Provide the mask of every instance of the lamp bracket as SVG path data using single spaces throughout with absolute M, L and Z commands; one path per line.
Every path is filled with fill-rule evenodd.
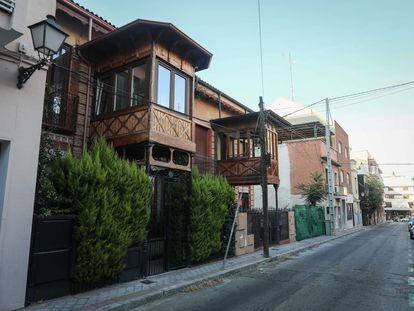
M 47 59 L 41 59 L 38 63 L 31 66 L 27 68 L 21 67 L 19 67 L 18 72 L 18 79 L 17 88 L 20 89 L 23 87 L 23 86 L 29 79 L 36 70 L 39 70 L 47 64 Z

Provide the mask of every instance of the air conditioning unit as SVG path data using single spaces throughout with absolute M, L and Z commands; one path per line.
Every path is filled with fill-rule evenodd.
M 15 6 L 15 0 L 0 0 L 0 9 L 5 11 L 11 14 L 13 13 Z

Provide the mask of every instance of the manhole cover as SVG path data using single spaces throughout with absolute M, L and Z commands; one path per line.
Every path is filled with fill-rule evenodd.
M 148 279 L 145 279 L 141 281 L 141 283 L 149 285 L 148 284 L 154 283 L 155 282 Z

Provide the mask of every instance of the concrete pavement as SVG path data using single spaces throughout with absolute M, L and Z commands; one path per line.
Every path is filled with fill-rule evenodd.
M 278 263 L 272 262 L 264 263 L 256 269 L 240 273 L 223 279 L 212 286 L 191 292 L 182 293 L 147 304 L 136 310 L 244 310 L 343 310 L 398 310 L 411 310 L 414 306 L 414 241 L 409 239 L 406 223 L 387 223 L 338 239 L 334 240 Z

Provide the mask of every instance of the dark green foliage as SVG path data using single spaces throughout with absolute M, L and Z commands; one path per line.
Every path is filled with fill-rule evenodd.
M 327 192 L 323 176 L 320 172 L 315 172 L 310 174 L 311 180 L 308 184 L 303 183 L 297 184 L 296 188 L 302 191 L 302 195 L 305 199 L 307 203 L 313 206 L 325 199 L 327 195 Z
M 134 164 L 120 159 L 114 150 L 101 138 L 93 143 L 90 151 L 83 154 L 80 159 L 76 159 L 69 153 L 64 157 L 54 162 L 53 171 L 53 184 L 59 194 L 67 199 L 65 208 L 73 208 L 77 216 L 75 231 L 75 237 L 77 248 L 76 270 L 75 278 L 78 283 L 92 283 L 102 280 L 117 278 L 123 267 L 123 259 L 129 246 L 136 243 L 143 242 L 146 236 L 146 227 L 149 219 L 151 192 L 151 183 L 147 175 Z
M 221 252 L 224 254 L 226 250 L 228 241 L 230 237 L 231 229 L 234 219 L 237 205 L 234 202 L 230 205 L 229 210 L 226 219 L 221 232 L 221 237 L 222 247 Z M 235 236 L 234 233 L 231 237 L 231 241 L 230 245 L 229 252 L 230 255 L 234 254 L 235 248 Z M 237 228 L 237 225 L 236 223 L 234 230 L 234 232 Z
M 35 197 L 34 210 L 36 214 L 47 216 L 59 214 L 59 215 L 66 214 L 70 214 L 73 210 L 62 208 L 61 204 L 59 204 L 65 200 L 56 191 L 52 182 L 50 179 L 52 162 L 61 157 L 61 152 L 55 150 L 52 139 L 50 137 L 46 132 L 42 132 L 40 142 L 38 166 Z
M 168 254 L 168 262 L 171 267 L 176 267 L 181 266 L 186 263 L 186 247 L 188 239 L 186 232 L 187 227 L 186 225 L 188 220 L 187 217 L 189 212 L 188 191 L 190 179 L 189 173 L 188 173 L 166 183 L 164 187 L 164 201 L 165 211 L 168 215 L 167 220 Z
M 369 215 L 382 206 L 383 202 L 384 194 L 384 185 L 382 181 L 378 177 L 374 175 L 367 176 L 365 187 L 365 192 L 363 196 L 361 194 L 361 209 Z
M 192 195 L 190 199 L 192 208 L 191 218 L 192 246 L 192 257 L 193 261 L 201 261 L 207 259 L 210 255 L 218 252 L 222 249 L 221 232 L 228 215 L 230 205 L 235 200 L 235 194 L 233 189 L 223 177 L 213 177 L 210 175 L 201 175 L 195 170 L 192 177 Z

